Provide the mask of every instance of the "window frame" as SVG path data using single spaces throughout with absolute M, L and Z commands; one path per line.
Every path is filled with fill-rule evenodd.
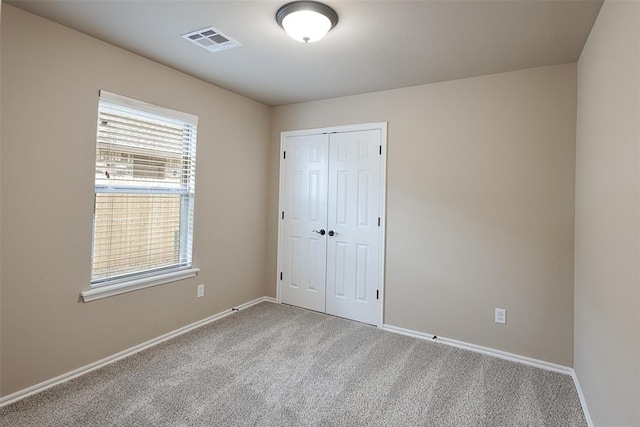
M 94 200 L 94 217 L 92 230 L 90 290 L 81 292 L 81 296 L 85 302 L 135 290 L 192 277 L 198 273 L 199 269 L 193 267 L 193 229 L 195 201 L 195 164 L 198 120 L 197 116 L 155 105 L 102 90 L 100 90 L 97 112 L 97 126 L 100 126 L 100 117 L 103 106 L 117 110 L 134 114 L 139 117 L 146 117 L 152 119 L 160 119 L 182 125 L 190 134 L 183 137 L 183 149 L 181 155 L 181 179 L 188 176 L 188 181 L 181 183 L 179 187 L 163 186 L 139 186 L 115 183 L 112 185 L 100 184 L 94 176 L 94 199 L 100 194 L 109 194 L 180 195 L 180 251 L 177 265 L 165 266 L 94 279 L 94 259 L 96 215 Z M 96 151 L 93 164 L 97 167 L 100 147 L 98 139 L 98 130 L 96 130 Z M 123 150 L 121 154 L 134 155 Z

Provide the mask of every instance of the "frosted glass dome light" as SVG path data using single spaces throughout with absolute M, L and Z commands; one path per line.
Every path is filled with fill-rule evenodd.
M 302 10 L 287 15 L 283 20 L 282 25 L 289 36 L 298 41 L 307 43 L 316 41 L 324 37 L 331 27 L 331 21 L 324 15 L 312 11 Z
M 337 24 L 338 18 L 336 12 L 330 7 L 318 2 L 312 1 L 296 1 L 285 5 L 280 8 L 275 16 L 278 23 L 287 33 L 291 37 L 295 40 L 306 43 L 313 42 L 321 39 Z

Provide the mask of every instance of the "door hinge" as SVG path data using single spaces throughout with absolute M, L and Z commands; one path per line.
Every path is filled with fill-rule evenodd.
M 379 297 L 379 290 L 376 290 L 376 298 L 378 301 Z
M 378 217 L 378 227 L 380 227 L 381 223 L 381 219 L 382 218 Z
M 282 213 L 281 218 L 284 219 L 284 215 L 285 215 L 283 210 Z
M 379 153 L 381 156 L 382 152 L 382 147 L 380 144 L 379 149 Z
M 286 159 L 286 151 L 283 151 L 283 159 Z
M 283 274 L 284 273 L 280 272 L 280 280 L 283 280 Z

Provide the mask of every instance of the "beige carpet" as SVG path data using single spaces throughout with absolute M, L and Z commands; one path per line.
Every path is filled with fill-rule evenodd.
M 401 336 L 358 323 L 283 305 L 262 303 L 49 390 L 0 409 L 0 426 L 227 426 L 262 425 L 267 426 L 368 425 L 391 426 L 489 426 L 540 425 L 561 426 L 586 425 L 571 377 L 436 343 Z

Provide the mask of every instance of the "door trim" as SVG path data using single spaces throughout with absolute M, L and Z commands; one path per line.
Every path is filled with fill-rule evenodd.
M 281 257 L 282 225 L 281 213 L 283 209 L 283 189 L 284 183 L 283 177 L 284 173 L 283 162 L 284 142 L 286 137 L 293 136 L 315 135 L 329 133 L 337 133 L 374 130 L 380 130 L 381 134 L 381 138 L 380 145 L 382 145 L 380 179 L 381 179 L 380 192 L 380 205 L 381 221 L 380 225 L 381 231 L 379 244 L 380 268 L 379 282 L 380 310 L 379 317 L 377 323 L 377 328 L 382 328 L 384 323 L 385 280 L 386 250 L 385 246 L 386 240 L 386 182 L 387 148 L 387 122 L 376 122 L 372 123 L 357 124 L 298 130 L 286 131 L 281 132 L 279 155 L 279 178 L 278 197 L 279 199 L 277 216 L 278 222 L 277 257 L 276 286 L 276 301 L 281 304 L 281 292 L 280 288 L 281 284 L 280 276 L 281 268 Z

